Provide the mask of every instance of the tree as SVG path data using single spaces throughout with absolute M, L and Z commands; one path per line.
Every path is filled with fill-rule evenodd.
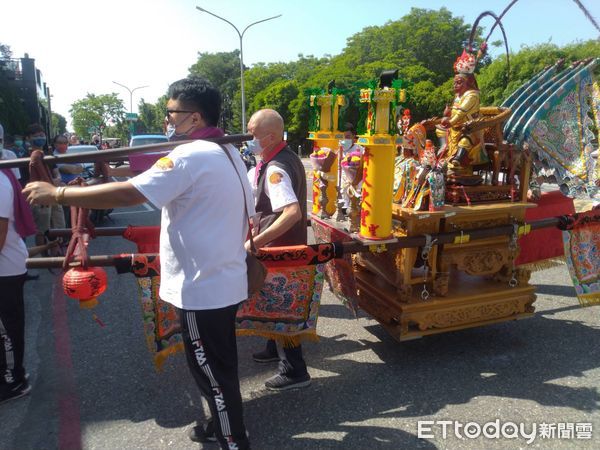
M 116 93 L 97 95 L 88 93 L 86 97 L 73 103 L 69 111 L 71 115 L 74 129 L 79 136 L 86 136 L 91 137 L 92 134 L 100 132 L 110 123 L 119 124 L 123 122 L 125 118 L 125 109 L 123 103 L 118 97 Z
M 507 72 L 505 56 L 500 56 L 494 59 L 492 63 L 482 69 L 477 79 L 481 92 L 482 104 L 489 105 L 499 105 L 513 92 L 545 67 L 556 63 L 559 59 L 565 58 L 565 66 L 575 61 L 600 55 L 600 42 L 596 40 L 591 40 L 573 44 L 562 47 L 547 43 L 529 47 L 523 47 L 518 53 L 511 55 L 510 76 Z
M 156 104 L 146 103 L 142 98 L 138 105 L 139 116 L 138 120 L 135 124 L 136 134 L 163 134 L 163 123 L 166 113 L 166 105 L 167 99 L 165 95 L 158 100 Z
M 320 58 L 299 54 L 297 59 L 291 62 L 259 63 L 245 70 L 245 91 L 248 116 L 260 108 L 270 107 L 280 112 L 284 118 L 290 144 L 296 145 L 306 138 L 308 123 L 308 109 L 305 91 L 310 88 L 325 88 L 333 79 L 337 88 L 354 89 L 356 83 L 377 79 L 383 70 L 398 69 L 400 78 L 409 82 L 407 107 L 411 109 L 413 121 L 441 115 L 446 104 L 452 101 L 453 64 L 462 51 L 464 42 L 468 39 L 471 28 L 461 17 L 454 17 L 448 9 L 433 10 L 413 8 L 408 14 L 384 25 L 367 27 L 348 38 L 346 46 L 340 54 Z M 484 105 L 497 105 L 513 91 L 545 66 L 564 56 L 569 61 L 600 55 L 600 41 L 590 41 L 560 48 L 549 44 L 535 47 L 526 47 L 511 57 L 511 77 L 507 81 L 504 55 L 494 59 L 486 57 L 480 61 L 478 79 Z M 223 95 L 224 125 L 230 130 L 241 130 L 241 93 L 239 87 L 239 51 L 212 54 L 200 53 L 197 62 L 190 67 L 190 73 L 206 77 Z M 352 118 L 355 105 L 351 104 L 346 113 Z M 476 43 L 482 33 L 476 32 Z
M 213 54 L 207 53 L 200 53 L 197 62 L 189 68 L 190 75 L 197 75 L 206 79 L 216 88 L 220 91 L 223 99 L 221 120 L 223 128 L 231 129 L 233 125 L 236 129 L 241 129 L 240 123 L 233 124 L 232 112 L 236 110 L 241 110 L 241 97 L 235 95 L 240 90 L 240 67 L 239 50 L 235 50 L 231 52 L 221 52 Z
M 66 131 L 66 126 L 67 122 L 66 118 L 59 114 L 54 112 L 52 112 L 51 123 L 51 130 L 57 134 L 64 134 Z

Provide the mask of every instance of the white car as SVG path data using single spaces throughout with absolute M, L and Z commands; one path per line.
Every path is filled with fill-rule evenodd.
M 67 154 L 82 153 L 97 152 L 100 150 L 94 145 L 74 145 L 68 147 L 66 152 Z M 81 163 L 86 171 L 90 171 L 93 170 L 94 164 L 93 162 L 84 162 L 86 163 Z
M 140 135 L 132 136 L 130 140 L 129 147 L 139 146 L 153 144 L 168 142 L 168 139 L 166 135 L 152 134 L 154 135 Z

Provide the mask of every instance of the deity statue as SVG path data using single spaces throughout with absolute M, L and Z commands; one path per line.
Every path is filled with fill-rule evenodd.
M 477 61 L 475 56 L 463 51 L 463 53 L 457 60 L 454 67 L 456 73 L 453 85 L 456 96 L 451 107 L 447 107 L 441 120 L 440 125 L 436 131 L 438 136 L 444 140 L 446 147 L 443 156 L 448 162 L 448 171 L 449 179 L 454 179 L 461 184 L 477 184 L 481 182 L 480 178 L 473 175 L 473 165 L 483 164 L 490 161 L 483 145 L 483 130 L 472 132 L 463 132 L 462 128 L 465 123 L 479 117 L 480 101 L 480 92 L 473 72 Z

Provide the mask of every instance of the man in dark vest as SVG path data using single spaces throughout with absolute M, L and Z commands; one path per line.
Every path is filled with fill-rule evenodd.
M 275 246 L 303 245 L 307 243 L 307 193 L 305 169 L 300 159 L 283 140 L 284 124 L 282 117 L 275 110 L 265 109 L 257 112 L 249 119 L 248 130 L 255 138 L 248 143 L 248 148 L 254 153 L 261 156 L 261 161 L 248 174 L 250 182 L 254 190 L 256 201 L 256 215 L 253 219 L 254 242 L 257 248 Z M 269 339 L 265 350 L 252 355 L 256 362 L 270 362 L 279 361 L 279 373 L 266 381 L 265 386 L 271 390 L 281 390 L 304 387 L 310 385 L 310 378 L 302 354 L 301 346 L 279 348 L 275 341 Z

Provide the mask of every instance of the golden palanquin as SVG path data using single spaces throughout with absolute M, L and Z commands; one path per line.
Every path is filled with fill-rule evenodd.
M 525 209 L 533 205 L 526 203 L 499 203 L 473 206 L 446 206 L 442 212 L 418 212 L 398 207 L 393 208 L 394 237 L 410 237 L 462 230 L 463 234 L 454 244 L 438 245 L 433 244 L 424 262 L 421 248 L 386 249 L 382 246 L 375 246 L 373 251 L 353 254 L 359 306 L 379 322 L 399 341 L 431 334 L 527 317 L 534 313 L 534 287 L 529 284 L 530 271 L 512 266 L 519 249 L 511 244 L 510 237 L 504 236 L 473 240 L 468 239 L 470 230 L 524 222 Z M 332 227 L 343 233 L 343 223 L 321 220 L 313 222 L 313 227 Z

